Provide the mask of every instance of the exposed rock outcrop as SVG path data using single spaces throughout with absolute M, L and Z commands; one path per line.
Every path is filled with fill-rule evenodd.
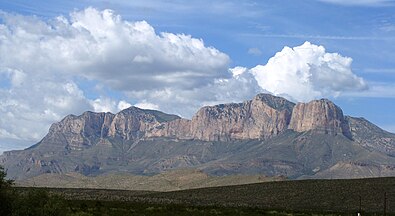
M 342 110 L 332 102 L 326 99 L 319 100 L 314 100 L 308 103 L 298 103 L 294 108 L 292 113 L 292 117 L 288 128 L 298 132 L 303 132 L 311 130 L 314 130 L 333 135 L 342 134 L 350 138 L 351 136 L 349 128 L 347 123 L 344 118 Z
M 79 150 L 96 144 L 100 138 L 107 137 L 110 127 L 115 115 L 111 113 L 102 113 L 86 112 L 79 116 L 71 115 L 67 116 L 61 121 L 52 125 L 47 136 L 40 142 L 45 144 L 58 143 L 63 142 L 68 149 Z M 56 141 L 56 138 L 61 140 Z
M 130 141 L 147 138 L 162 137 L 181 139 L 193 139 L 207 141 L 222 141 L 252 139 L 265 139 L 275 136 L 288 129 L 300 132 L 315 130 L 331 134 L 342 134 L 351 137 L 348 125 L 340 108 L 327 99 L 313 101 L 309 103 L 300 103 L 296 105 L 280 97 L 276 97 L 268 94 L 259 94 L 251 100 L 240 103 L 223 104 L 203 107 L 190 120 L 152 110 L 147 110 L 131 107 L 116 114 L 86 112 L 80 116 L 69 115 L 59 123 L 54 124 L 50 130 L 50 134 L 62 133 L 70 149 L 78 149 L 95 144 L 100 139 L 110 137 Z
M 73 150 L 81 150 L 85 147 L 95 145 L 103 139 L 108 138 L 121 139 L 127 141 L 132 141 L 145 137 L 145 133 L 154 129 L 167 121 L 179 120 L 180 117 L 163 113 L 158 111 L 150 110 L 145 110 L 134 107 L 131 107 L 116 114 L 108 113 L 102 113 L 86 112 L 79 116 L 71 115 L 67 116 L 61 121 L 52 125 L 47 136 L 44 138 L 42 143 L 62 143 L 66 145 L 66 148 Z M 53 142 L 54 137 L 61 139 L 61 142 Z M 166 134 L 157 134 L 161 136 Z M 174 121 L 174 125 L 178 121 Z
M 175 120 L 158 124 L 146 131 L 145 136 L 146 138 L 159 137 L 163 137 L 179 139 L 193 139 L 193 137 L 191 133 L 191 120 L 185 119 L 177 119 Z
M 180 117 L 173 115 L 166 114 L 158 111 L 150 110 L 144 110 L 133 106 L 129 108 L 122 111 L 115 115 L 114 119 L 111 123 L 108 133 L 108 137 L 118 137 L 124 140 L 135 140 L 144 137 L 145 133 L 146 132 L 160 125 L 161 122 L 171 121 L 173 120 L 180 119 Z
M 292 109 L 294 104 L 282 98 L 273 96 L 268 94 L 259 94 L 254 99 L 240 103 L 223 104 L 219 105 L 202 107 L 193 117 L 192 120 L 180 119 L 173 121 L 163 123 L 152 128 L 146 135 L 148 137 L 173 137 L 181 139 L 194 139 L 208 141 L 226 141 L 238 139 L 265 139 L 271 137 L 280 133 L 287 129 L 291 117 Z
M 263 139 L 271 137 L 280 133 L 286 129 L 291 117 L 291 114 L 294 104 L 282 98 L 273 96 L 268 94 L 259 94 L 253 100 L 244 102 L 244 103 L 210 106 L 201 108 L 192 119 L 191 124 L 191 129 L 193 138 L 201 140 L 218 141 L 226 141 L 234 139 Z

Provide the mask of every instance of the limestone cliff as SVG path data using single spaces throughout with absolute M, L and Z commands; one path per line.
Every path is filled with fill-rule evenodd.
M 308 103 L 298 103 L 294 108 L 292 113 L 292 117 L 288 128 L 298 132 L 303 132 L 311 130 L 319 131 L 325 133 L 334 135 L 338 134 L 342 134 L 346 136 L 351 138 L 350 131 L 347 123 L 344 118 L 342 110 L 332 102 L 326 99 L 319 100 L 314 100 Z
M 111 123 L 108 134 L 109 137 L 118 137 L 124 140 L 135 140 L 144 137 L 146 132 L 151 130 L 154 128 L 159 126 L 161 122 L 172 121 L 180 118 L 180 117 L 173 115 L 166 114 L 158 111 L 150 110 L 143 110 L 133 106 L 129 108 L 122 111 L 115 115 L 114 119 Z
M 115 115 L 111 113 L 102 113 L 86 112 L 79 116 L 71 115 L 67 116 L 61 121 L 52 125 L 47 136 L 40 142 L 45 144 L 48 143 L 61 143 L 54 140 L 55 138 L 60 139 L 67 149 L 76 150 L 80 150 L 86 147 L 94 145 L 99 139 L 107 136 L 110 127 Z
M 67 149 L 76 150 L 82 150 L 82 149 L 96 144 L 103 139 L 108 138 L 121 139 L 127 141 L 131 141 L 143 138 L 145 136 L 145 132 L 152 130 L 163 122 L 180 119 L 180 117 L 163 113 L 158 111 L 150 110 L 145 110 L 134 107 L 131 107 L 116 114 L 108 113 L 103 113 L 85 112 L 80 116 L 70 115 L 66 117 L 61 121 L 52 125 L 47 136 L 44 138 L 42 143 L 63 143 Z M 62 140 L 60 142 L 52 141 L 55 137 Z
M 291 114 L 294 104 L 282 98 L 266 94 L 259 94 L 252 100 L 237 104 L 228 104 L 204 107 L 199 110 L 192 119 L 191 124 L 191 129 L 193 137 L 200 140 L 219 141 L 226 141 L 234 139 L 263 139 L 271 137 L 280 133 L 286 129 L 291 117 Z
M 222 141 L 252 139 L 265 139 L 275 136 L 288 129 L 300 132 L 314 130 L 332 134 L 343 134 L 350 137 L 349 127 L 340 108 L 327 99 L 315 100 L 308 103 L 300 103 L 296 105 L 280 97 L 276 97 L 268 94 L 259 94 L 251 100 L 240 103 L 223 104 L 203 107 L 190 120 L 152 110 L 147 110 L 131 107 L 116 114 L 86 112 L 79 117 L 72 115 L 68 116 L 60 122 L 53 125 L 50 130 L 50 134 L 61 133 L 69 148 L 77 150 L 94 144 L 101 139 L 110 137 L 130 141 L 148 138 L 163 137 L 182 139 L 193 139 L 207 141 Z

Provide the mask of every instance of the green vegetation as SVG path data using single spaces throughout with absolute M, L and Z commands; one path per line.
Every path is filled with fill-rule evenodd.
M 0 215 L 9 215 L 11 214 L 12 204 L 13 202 L 12 197 L 13 197 L 11 193 L 12 193 L 11 187 L 13 183 L 14 182 L 10 180 L 6 180 L 6 172 L 5 172 L 3 167 L 0 166 Z
M 99 195 L 110 195 L 106 192 L 95 190 L 82 190 L 75 189 L 74 192 L 80 192 L 80 195 L 85 193 L 89 196 L 89 192 L 96 192 L 93 197 L 99 200 L 78 200 L 81 196 L 66 200 L 57 194 L 65 193 L 69 193 L 74 190 L 63 191 L 62 189 L 30 188 L 11 188 L 13 182 L 5 179 L 6 175 L 4 168 L 0 167 L 0 216 L 7 216 L 9 215 L 14 216 L 24 215 L 33 216 L 61 216 L 65 215 L 75 216 L 112 215 L 116 216 L 121 215 L 186 215 L 190 216 L 197 215 L 312 215 L 299 213 L 291 214 L 281 211 L 267 211 L 259 208 L 241 207 L 205 206 L 200 206 L 164 203 L 160 204 L 155 204 L 148 202 L 136 202 L 116 200 L 112 201 L 100 200 L 106 198 Z M 134 196 L 138 196 L 150 194 L 150 192 L 136 192 Z M 105 196 L 109 199 L 114 199 L 114 195 L 122 191 L 116 191 L 110 196 Z
M 18 191 L 13 188 L 13 180 L 6 180 L 6 173 L 3 167 L 0 166 L 0 215 L 3 216 L 13 215 L 17 216 L 22 215 L 41 216 L 64 215 L 68 215 L 66 203 L 64 199 L 57 195 L 50 195 L 47 191 L 39 189 L 32 189 L 24 191 Z
M 364 213 L 379 214 L 383 214 L 384 208 L 384 194 L 386 197 L 387 213 L 395 213 L 395 178 L 391 177 L 389 178 L 355 179 L 343 180 L 309 180 L 270 182 L 254 184 L 231 186 L 205 188 L 168 192 L 137 191 L 117 190 L 73 189 L 70 188 L 66 189 L 57 188 L 49 189 L 51 193 L 58 194 L 68 200 L 90 200 L 113 201 L 124 201 L 134 203 L 139 203 L 161 205 L 176 205 L 197 206 L 206 207 L 211 206 L 237 208 L 241 207 L 263 209 L 305 212 L 312 213 L 316 212 L 321 213 L 329 213 L 339 212 L 353 214 L 360 210 Z
M 0 166 L 0 216 L 17 215 L 108 215 L 241 215 L 353 215 L 361 208 L 363 215 L 383 215 L 384 199 L 384 193 L 386 197 L 386 214 L 390 215 L 395 213 L 395 178 L 386 178 L 343 180 L 310 180 L 273 182 L 244 185 L 207 188 L 169 192 L 136 191 L 116 190 L 44 188 L 30 188 L 12 187 L 13 182 L 5 179 L 6 173 Z

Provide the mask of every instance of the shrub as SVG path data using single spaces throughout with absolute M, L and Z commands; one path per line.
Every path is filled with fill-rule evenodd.
M 11 215 L 12 211 L 13 197 L 14 199 L 13 192 L 11 186 L 13 185 L 13 181 L 11 180 L 7 180 L 6 177 L 6 172 L 2 166 L 0 166 L 0 215 L 4 216 Z

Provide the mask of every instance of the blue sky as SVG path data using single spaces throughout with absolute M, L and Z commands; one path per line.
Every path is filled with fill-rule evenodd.
M 24 148 L 40 140 L 46 133 L 50 125 L 70 113 L 79 114 L 87 110 L 116 112 L 130 105 L 156 109 L 190 118 L 200 106 L 228 102 L 238 102 L 249 99 L 259 92 L 268 92 L 285 97 L 296 102 L 328 97 L 341 107 L 346 115 L 361 116 L 389 131 L 395 132 L 395 0 L 267 0 L 257 1 L 193 0 L 187 2 L 178 0 L 114 1 L 42 1 L 0 0 L 0 109 L 3 115 L 0 121 L 0 151 Z

